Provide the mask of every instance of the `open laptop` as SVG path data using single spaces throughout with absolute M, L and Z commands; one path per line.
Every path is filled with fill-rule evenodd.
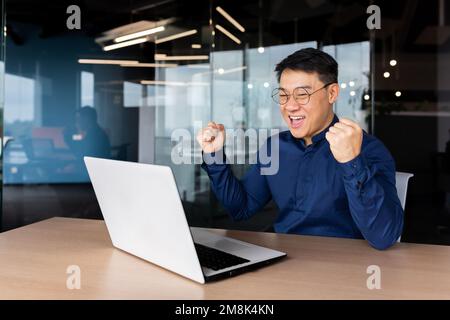
M 233 275 L 268 264 L 285 257 L 286 253 L 273 250 L 219 235 L 201 228 L 189 227 L 186 219 L 173 174 L 170 167 L 88 157 L 84 160 L 110 236 L 113 246 L 197 282 L 202 283 Z

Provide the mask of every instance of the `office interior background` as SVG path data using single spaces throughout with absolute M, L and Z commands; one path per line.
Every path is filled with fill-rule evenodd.
M 185 129 L 193 134 L 211 119 L 223 123 L 227 128 L 286 129 L 277 106 L 271 99 L 271 92 L 277 85 L 273 67 L 281 59 L 300 48 L 315 47 L 330 53 L 339 63 L 340 98 L 334 107 L 336 114 L 353 119 L 384 142 L 396 160 L 397 170 L 415 174 L 409 184 L 402 241 L 450 245 L 450 4 L 443 0 L 358 1 L 316 0 L 197 0 L 193 1 L 167 0 L 87 0 L 83 1 L 2 0 L 1 17 L 3 32 L 1 36 L 0 101 L 2 121 L 1 230 L 5 231 L 55 216 L 101 219 L 102 215 L 82 161 L 84 155 L 168 165 L 173 169 L 189 223 L 194 226 L 267 231 L 278 212 L 272 203 L 248 221 L 233 222 L 212 193 L 206 173 L 196 163 L 177 165 L 172 162 L 171 153 L 176 142 L 170 138 L 175 129 Z M 131 45 L 115 48 L 115 39 L 126 34 L 149 29 L 154 32 Z M 368 17 L 367 6 L 377 4 L 381 10 L 381 30 L 368 30 L 366 23 Z M 69 5 L 78 5 L 81 11 L 81 29 L 68 29 Z M 234 164 L 235 175 L 242 176 L 249 165 Z M 88 132 L 82 141 L 80 131 Z M 240 151 L 248 155 L 249 147 Z

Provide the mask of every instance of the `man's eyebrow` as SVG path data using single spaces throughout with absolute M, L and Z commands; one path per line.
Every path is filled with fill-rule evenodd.
M 299 86 L 294 88 L 294 89 L 298 88 L 311 89 L 313 88 L 309 85 L 305 85 L 303 86 Z M 277 88 L 279 89 L 288 90 L 285 88 L 281 87 Z

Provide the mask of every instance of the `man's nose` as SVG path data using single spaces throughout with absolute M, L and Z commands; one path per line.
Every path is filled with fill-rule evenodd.
M 301 105 L 298 104 L 292 96 L 291 96 L 287 102 L 284 106 L 287 111 L 299 111 L 297 110 L 301 109 Z

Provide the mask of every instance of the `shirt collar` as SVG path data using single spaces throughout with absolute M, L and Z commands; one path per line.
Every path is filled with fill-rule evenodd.
M 325 139 L 326 132 L 328 132 L 328 129 L 332 126 L 339 121 L 339 119 L 335 113 L 332 121 L 324 130 L 312 137 L 312 143 L 315 144 L 324 139 Z
M 333 119 L 331 122 L 326 128 L 317 134 L 312 137 L 312 145 L 314 145 L 325 139 L 326 131 L 327 133 L 328 129 L 336 123 L 339 122 L 339 119 L 335 113 Z M 295 141 L 300 142 L 301 145 L 306 148 L 306 145 L 303 139 L 301 139 L 295 138 L 291 133 L 291 136 Z

